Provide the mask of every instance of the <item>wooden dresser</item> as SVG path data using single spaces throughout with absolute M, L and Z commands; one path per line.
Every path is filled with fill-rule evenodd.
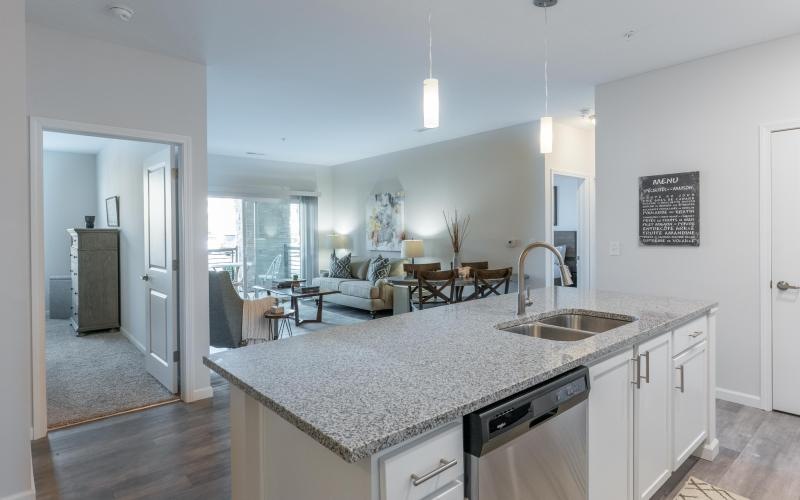
M 71 238 L 71 247 L 70 251 L 72 304 L 71 319 L 73 327 L 79 335 L 85 332 L 120 328 L 119 229 L 84 229 L 74 228 L 66 230 Z

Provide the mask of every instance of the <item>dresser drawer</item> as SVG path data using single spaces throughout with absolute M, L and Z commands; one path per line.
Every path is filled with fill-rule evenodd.
M 675 329 L 673 333 L 673 356 L 678 356 L 686 350 L 694 346 L 703 341 L 707 338 L 707 316 L 705 315 Z
M 460 481 L 463 477 L 463 430 L 460 423 L 444 429 L 440 432 L 427 435 L 379 460 L 379 467 L 381 490 L 381 500 L 420 500 L 431 495 L 435 497 L 443 491 L 447 492 L 454 481 Z M 455 464 L 448 467 L 454 460 Z M 445 495 L 441 498 L 451 498 Z

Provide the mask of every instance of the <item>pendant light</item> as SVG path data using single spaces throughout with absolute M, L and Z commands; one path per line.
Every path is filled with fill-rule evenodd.
M 540 131 L 539 135 L 540 151 L 541 154 L 548 154 L 552 153 L 553 147 L 553 119 L 549 114 L 549 77 L 548 70 L 549 54 L 548 21 L 547 8 L 556 5 L 558 0 L 534 0 L 534 5 L 544 9 L 545 24 L 544 37 L 544 50 L 545 54 L 544 65 L 545 108 L 544 116 L 540 117 Z
M 432 65 L 432 11 L 429 9 L 428 16 L 429 51 L 428 56 L 428 78 L 423 81 L 423 127 L 427 129 L 439 128 L 439 90 L 438 79 L 433 78 Z

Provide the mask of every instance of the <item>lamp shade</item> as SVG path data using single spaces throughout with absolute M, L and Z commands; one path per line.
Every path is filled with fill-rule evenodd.
M 350 244 L 350 239 L 348 235 L 333 234 L 329 236 L 331 241 L 331 246 L 334 250 L 339 249 L 349 249 L 351 245 Z
M 539 140 L 540 144 L 540 150 L 541 154 L 548 154 L 552 153 L 553 147 L 553 117 L 541 117 L 540 122 L 540 136 Z
M 423 81 L 423 125 L 425 129 L 438 128 L 439 126 L 439 90 L 438 79 L 430 78 Z
M 401 243 L 401 258 L 415 258 L 424 256 L 424 245 L 422 240 L 403 240 Z

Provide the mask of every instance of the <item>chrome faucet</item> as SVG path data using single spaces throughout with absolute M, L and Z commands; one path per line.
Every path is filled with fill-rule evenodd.
M 528 290 L 525 285 L 525 262 L 529 252 L 536 248 L 545 248 L 554 254 L 558 260 L 561 277 L 561 286 L 569 286 L 573 284 L 572 276 L 569 268 L 565 265 L 563 257 L 557 249 L 551 244 L 544 242 L 533 242 L 525 247 L 519 258 L 518 275 L 519 273 L 518 300 L 518 309 L 517 314 L 521 315 L 525 313 L 526 306 L 531 304 Z

